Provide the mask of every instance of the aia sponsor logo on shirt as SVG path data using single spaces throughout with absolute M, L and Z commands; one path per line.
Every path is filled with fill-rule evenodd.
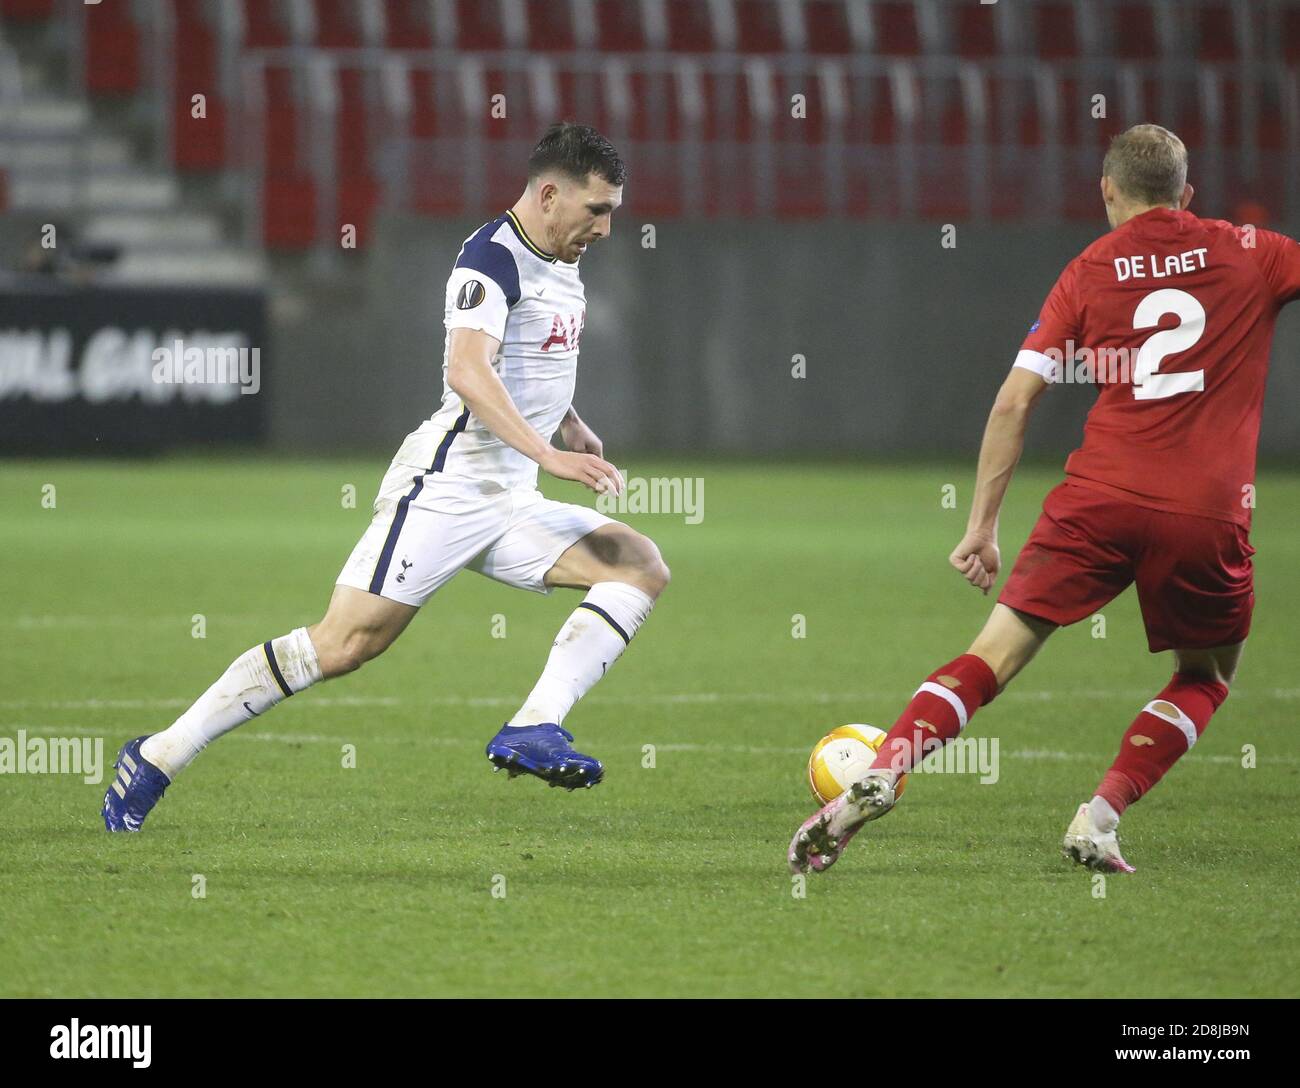
M 565 315 L 554 314 L 549 338 L 541 345 L 540 351 L 547 352 L 557 347 L 566 351 L 578 351 L 580 337 L 585 325 L 585 308 L 581 313 Z

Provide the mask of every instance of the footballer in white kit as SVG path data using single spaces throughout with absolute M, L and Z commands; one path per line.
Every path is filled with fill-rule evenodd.
M 120 750 L 102 812 L 109 831 L 136 831 L 172 781 L 212 740 L 316 682 L 352 671 L 390 646 L 425 602 L 460 570 L 469 569 L 510 585 L 547 594 L 556 586 L 588 591 L 554 640 L 544 671 L 518 710 L 487 744 L 486 755 L 497 768 L 541 778 L 553 786 L 592 787 L 604 777 L 601 761 L 573 749 L 563 718 L 629 645 L 670 576 L 653 541 L 590 508 L 547 500 L 537 488 L 538 470 L 582 483 L 596 493 L 621 492 L 624 482 L 572 405 L 586 302 L 577 262 L 591 243 L 608 235 L 611 215 L 621 201 L 625 169 L 611 143 L 589 126 L 563 122 L 550 127 L 529 158 L 527 187 L 515 206 L 466 238 L 447 282 L 444 303 L 443 399 L 436 411 L 404 440 L 380 486 L 372 521 L 344 566 L 322 621 L 249 649 L 167 729 L 131 740 Z M 551 444 L 558 431 L 567 449 Z
M 404 441 L 381 485 L 373 522 L 348 561 L 339 582 L 417 606 L 466 566 L 514 586 L 547 593 L 544 577 L 559 556 L 577 540 L 612 520 L 590 508 L 546 500 L 537 489 L 538 464 L 502 441 L 472 413 L 459 393 L 447 385 L 439 409 Z M 571 408 L 576 381 L 579 341 L 585 316 L 585 297 L 577 264 L 564 263 L 536 248 L 509 211 L 479 228 L 463 245 L 445 290 L 444 319 L 445 328 L 480 330 L 501 343 L 494 368 L 519 413 L 540 435 L 554 435 Z M 444 353 L 444 385 L 448 362 Z

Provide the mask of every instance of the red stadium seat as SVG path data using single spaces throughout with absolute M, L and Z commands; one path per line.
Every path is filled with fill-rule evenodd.
M 850 144 L 891 145 L 903 134 L 903 125 L 895 107 L 893 86 L 888 77 L 854 75 L 849 81 L 845 138 Z
M 880 175 L 851 160 L 845 173 L 844 211 L 851 218 L 866 218 L 874 212 L 880 202 L 875 191 Z
M 954 15 L 952 47 L 959 56 L 970 58 L 985 58 L 998 54 L 998 41 L 996 24 L 997 12 L 995 6 L 975 3 L 962 5 L 956 8 Z
M 299 111 L 296 102 L 293 70 L 282 67 L 266 69 L 264 86 L 265 90 L 264 138 L 265 166 L 268 175 L 285 175 L 298 173 L 300 169 L 299 156 Z
M 126 5 L 97 5 L 84 7 L 85 61 L 85 84 L 89 93 L 105 95 L 131 95 L 139 88 L 141 71 L 140 46 L 138 29 L 132 19 L 131 9 Z
M 668 47 L 672 52 L 683 53 L 708 52 L 714 48 L 713 29 L 709 5 L 695 0 L 667 0 L 668 38 Z
M 829 212 L 825 138 L 828 130 L 826 105 L 823 99 L 823 82 L 811 75 L 801 76 L 778 73 L 773 77 L 771 91 L 774 108 L 769 131 L 775 140 L 774 185 L 775 212 L 785 218 L 822 218 Z M 794 95 L 802 95 L 802 116 L 794 116 Z M 765 135 L 759 127 L 760 118 L 755 118 L 755 135 Z
M 435 90 L 435 78 L 433 73 L 427 69 L 413 67 L 408 74 L 411 102 L 411 110 L 409 120 L 409 134 L 416 139 L 431 139 L 440 134 L 442 127 L 442 116 L 439 109 L 439 98 Z
M 958 88 L 949 87 L 938 103 L 938 142 L 947 147 L 967 145 L 971 138 L 971 120 L 967 111 L 967 106 Z
M 1076 58 L 1081 52 L 1074 4 L 1065 0 L 1049 0 L 1032 6 L 1033 36 L 1035 50 L 1039 57 L 1048 60 Z
M 499 0 L 456 0 L 457 26 L 457 45 L 461 50 L 482 51 L 500 50 L 506 46 Z
M 468 122 L 471 128 L 492 141 L 515 139 L 529 140 L 537 135 L 538 117 L 536 112 L 540 105 L 533 91 L 528 73 L 517 68 L 507 68 L 492 66 L 485 70 L 484 90 L 487 96 L 480 108 L 472 110 Z M 492 100 L 497 94 L 504 95 L 505 116 L 493 116 L 494 108 Z
M 918 191 L 915 198 L 918 214 L 925 219 L 947 221 L 968 219 L 974 210 L 970 156 L 970 140 L 982 131 L 975 113 L 975 104 L 967 101 L 965 84 L 955 77 L 931 78 L 920 81 L 919 122 L 921 145 L 918 161 Z
M 1035 148 L 1041 145 L 1045 138 L 1045 128 L 1042 105 L 1036 93 L 1030 93 L 1022 100 L 1016 112 L 1014 142 L 1021 148 Z
M 618 63 L 608 62 L 602 69 L 566 79 L 561 77 L 561 99 L 565 109 L 573 108 L 575 112 L 571 116 L 584 119 L 605 133 L 617 133 L 625 137 L 633 124 L 632 115 L 635 108 L 630 75 Z
M 340 179 L 336 191 L 336 207 L 335 240 L 340 239 L 343 228 L 349 225 L 355 228 L 357 248 L 364 248 L 370 240 L 374 214 L 381 200 L 381 188 L 377 180 L 368 175 L 356 175 Z
M 569 0 L 527 0 L 528 30 L 528 48 L 533 51 L 544 52 L 561 52 L 573 50 L 576 46 L 573 5 Z
M 809 0 L 800 7 L 803 13 L 809 51 L 818 54 L 847 54 L 853 50 L 853 42 L 844 0 Z
M 1194 10 L 1196 42 L 1196 55 L 1203 61 L 1229 61 L 1237 59 L 1239 52 L 1239 44 L 1236 39 L 1236 27 L 1231 4 L 1226 3 L 1198 4 Z
M 776 215 L 786 219 L 824 219 L 830 211 L 824 166 L 824 149 L 813 146 L 790 145 L 782 148 L 776 158 L 774 197 Z
M 1068 77 L 1058 81 L 1060 109 L 1060 131 L 1054 134 L 1046 133 L 1063 143 L 1072 146 L 1105 147 L 1113 133 L 1117 131 L 1121 120 L 1118 116 L 1121 105 L 1121 99 L 1113 79 Z M 1093 117 L 1093 97 L 1096 93 L 1105 95 L 1107 117 Z
M 632 141 L 675 141 L 683 135 L 684 123 L 678 88 L 672 75 L 659 72 L 629 72 L 626 77 L 628 93 L 629 113 L 616 130 Z
M 812 72 L 800 76 L 781 74 L 776 77 L 774 83 L 775 110 L 774 121 L 775 138 L 780 143 L 819 145 L 826 139 L 828 126 L 827 107 L 823 99 L 823 84 Z M 802 95 L 800 116 L 795 116 L 795 95 Z
M 211 93 L 217 89 L 217 41 L 213 30 L 204 17 L 202 0 L 169 0 L 174 11 L 175 44 L 174 67 L 178 95 L 190 87 L 195 92 Z
M 1110 8 L 1111 20 L 1110 30 L 1113 54 L 1117 57 L 1128 60 L 1151 60 L 1158 56 L 1159 50 L 1154 8 L 1148 2 L 1121 2 Z
M 429 22 L 429 7 L 420 0 L 385 0 L 385 45 L 389 48 L 401 48 L 426 49 L 432 46 L 432 34 Z
M 1005 78 L 981 74 L 984 91 L 989 138 L 995 143 L 1007 146 L 1015 146 L 1020 143 L 1022 134 L 1020 126 L 1028 111 L 1030 129 L 1036 113 L 1034 109 L 1026 110 L 1026 104 L 1032 102 L 1035 97 L 1032 80 L 1023 76 Z
M 682 185 L 681 153 L 677 147 L 668 145 L 640 146 L 629 148 L 626 159 L 630 182 L 635 188 L 636 214 L 647 219 L 676 217 L 682 214 L 685 202 Z M 707 209 L 691 208 L 695 215 Z
M 744 143 L 752 138 L 760 123 L 754 114 L 749 81 L 743 73 L 702 73 L 701 80 L 704 106 L 703 135 L 706 141 Z
M 217 69 L 217 44 L 215 34 L 204 18 L 202 0 L 170 0 L 174 6 L 175 48 L 173 60 L 173 157 L 177 169 L 194 172 L 218 170 L 225 164 L 226 130 L 225 105 L 221 98 Z M 205 118 L 193 118 L 192 97 L 195 93 L 205 95 Z
M 337 73 L 338 107 L 334 117 L 336 173 L 339 178 L 350 178 L 368 174 L 371 150 L 369 138 L 370 128 L 366 97 L 365 70 L 357 68 L 341 68 Z
M 922 162 L 919 173 L 916 206 L 918 215 L 925 220 L 939 222 L 959 222 L 970 218 L 974 212 L 968 158 L 965 149 L 944 148 L 939 154 L 927 157 Z
M 642 18 L 641 4 L 636 0 L 595 0 L 598 31 L 597 42 L 599 50 L 603 52 L 631 52 L 644 50 L 647 46 Z
M 907 0 L 881 0 L 872 4 L 876 39 L 876 51 L 882 54 L 912 56 L 922 52 L 916 16 L 916 10 L 913 4 Z
M 317 25 L 316 45 L 327 48 L 341 48 L 356 47 L 362 44 L 360 30 L 356 21 L 356 4 L 350 0 L 315 0 L 315 9 Z
M 585 70 L 578 71 L 564 69 L 557 72 L 556 81 L 559 103 L 556 119 L 572 119 L 591 124 L 603 132 L 611 127 L 603 91 L 603 81 L 599 74 Z
M 264 243 L 272 249 L 299 249 L 311 247 L 315 239 L 317 207 L 315 186 L 310 177 L 304 173 L 287 175 L 267 176 L 263 186 L 263 216 L 262 231 Z
M 269 48 L 282 47 L 289 44 L 288 34 L 277 15 L 276 5 L 263 0 L 244 0 L 245 26 L 244 48 Z
M 437 143 L 421 143 L 412 146 L 410 168 L 408 179 L 410 205 L 420 213 L 432 215 L 463 215 L 471 205 L 477 207 L 467 189 L 463 157 L 447 154 L 441 141 Z
M 227 138 L 226 109 L 224 103 L 216 96 L 209 96 L 206 105 L 206 117 L 194 118 L 190 98 L 178 95 L 174 103 L 173 118 L 173 161 L 177 169 L 186 172 L 213 172 L 226 166 L 226 144 Z
M 783 33 L 779 0 L 739 0 L 735 5 L 737 15 L 739 51 L 746 53 L 773 53 L 785 51 L 787 46 Z

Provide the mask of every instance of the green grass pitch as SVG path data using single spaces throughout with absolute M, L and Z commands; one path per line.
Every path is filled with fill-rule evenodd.
M 464 573 L 436 597 L 392 650 L 353 676 L 314 688 L 216 743 L 175 783 L 140 835 L 108 837 L 97 812 L 104 788 L 69 775 L 0 775 L 0 995 L 297 995 L 1160 996 L 1300 994 L 1294 919 L 1300 911 L 1300 761 L 1295 613 L 1300 596 L 1300 474 L 1263 473 L 1258 487 L 1256 624 L 1234 692 L 1199 744 L 1123 822 L 1125 852 L 1139 872 L 1099 883 L 1058 856 L 1064 826 L 1111 760 L 1124 728 L 1171 674 L 1171 660 L 1148 655 L 1132 593 L 1105 609 L 1105 638 L 1088 622 L 1058 634 L 1020 679 L 973 723 L 971 735 L 999 738 L 1000 778 L 917 774 L 900 809 L 859 837 L 837 867 L 797 896 L 783 856 L 794 827 L 812 808 L 803 775 L 807 749 L 830 727 L 859 720 L 887 727 L 925 674 L 965 649 L 991 605 L 945 565 L 964 523 L 973 467 L 648 462 L 626 465 L 634 474 L 703 477 L 704 521 L 653 513 L 626 519 L 659 541 L 675 580 L 628 654 L 567 720 L 582 748 L 606 760 L 605 784 L 573 794 L 491 773 L 482 746 L 529 688 L 576 593 L 533 596 Z M 338 570 L 367 520 L 382 463 L 227 458 L 136 462 L 12 462 L 0 474 L 0 736 L 103 736 L 106 765 L 124 739 L 164 727 L 243 649 L 319 618 Z M 1021 469 L 1002 520 L 1004 574 L 1059 470 Z M 944 484 L 956 485 L 957 509 L 944 507 Z M 343 767 L 343 745 L 356 745 L 356 768 Z M 548 494 L 586 501 L 550 480 Z

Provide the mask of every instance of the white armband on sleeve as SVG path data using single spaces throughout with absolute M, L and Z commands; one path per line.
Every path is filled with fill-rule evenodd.
M 1023 349 L 1018 352 L 1012 367 L 1019 367 L 1029 370 L 1038 375 L 1049 383 L 1057 381 L 1060 370 L 1060 362 L 1045 354 L 1027 349 Z

